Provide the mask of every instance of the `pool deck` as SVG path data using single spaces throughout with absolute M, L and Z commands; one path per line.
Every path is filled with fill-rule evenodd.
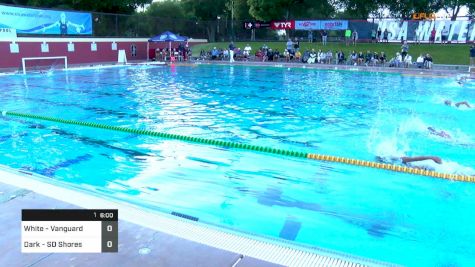
M 263 240 L 234 234 L 203 226 L 187 220 L 166 217 L 123 203 L 116 202 L 37 180 L 34 175 L 21 173 L 13 169 L 1 166 L 0 171 L 0 208 L 1 214 L 0 237 L 0 266 L 143 266 L 178 266 L 182 267 L 193 266 L 267 267 L 284 266 L 394 266 L 382 262 L 324 250 L 314 252 Z M 74 209 L 79 208 L 100 209 L 119 208 L 119 252 L 100 254 L 56 253 L 21 253 L 21 209 Z
M 338 64 L 309 64 L 297 62 L 276 61 L 272 62 L 250 61 L 236 61 L 232 63 L 228 61 L 216 60 L 196 60 L 192 63 L 199 64 L 235 65 L 259 66 L 274 67 L 296 68 L 307 69 L 341 70 L 370 72 L 391 73 L 399 73 L 410 76 L 435 77 L 450 77 L 462 74 L 468 74 L 469 65 L 438 65 L 434 64 L 434 68 L 430 69 L 423 69 L 411 67 L 412 68 L 400 68 L 376 66 L 357 66 Z M 185 65 L 187 64 L 178 62 L 176 65 Z

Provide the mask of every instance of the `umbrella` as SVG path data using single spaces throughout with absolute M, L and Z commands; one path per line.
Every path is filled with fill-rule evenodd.
M 147 47 L 147 54 L 148 52 L 149 48 L 149 43 L 151 42 L 169 42 L 169 51 L 171 51 L 171 42 L 183 42 L 187 40 L 188 39 L 187 37 L 178 35 L 168 31 L 166 31 L 161 34 L 153 37 L 148 40 Z M 148 60 L 148 55 L 147 58 Z

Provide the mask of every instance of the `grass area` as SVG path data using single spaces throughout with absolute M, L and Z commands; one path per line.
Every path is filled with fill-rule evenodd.
M 467 65 L 469 64 L 469 44 L 450 44 L 446 45 L 436 44 L 433 45 L 425 44 L 416 45 L 409 43 L 409 53 L 413 58 L 414 62 L 420 53 L 428 53 L 432 55 L 435 64 L 444 64 Z M 362 51 L 364 54 L 368 50 L 372 52 L 385 52 L 387 56 L 388 60 L 395 55 L 395 53 L 401 51 L 401 44 L 385 43 L 377 43 L 373 44 L 369 43 L 357 43 L 356 46 L 347 46 L 343 43 L 330 43 L 326 46 L 324 46 L 320 43 L 314 43 L 300 42 L 301 50 L 302 51 L 313 48 L 317 50 L 321 49 L 325 51 L 331 50 L 334 52 L 341 49 L 347 58 L 353 49 L 357 52 Z M 199 56 L 200 51 L 203 49 L 206 51 L 210 50 L 214 47 L 221 48 L 227 48 L 230 43 L 219 42 L 221 43 L 210 43 L 193 46 L 193 56 Z M 252 53 L 254 53 L 258 48 L 263 46 L 264 42 L 236 42 L 235 45 L 242 49 L 249 43 L 252 48 Z M 267 45 L 274 50 L 277 49 L 281 52 L 286 48 L 286 42 L 266 42 Z

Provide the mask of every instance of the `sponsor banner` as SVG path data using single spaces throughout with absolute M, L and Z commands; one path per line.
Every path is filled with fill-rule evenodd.
M 16 30 L 11 28 L 0 28 L 0 39 L 5 40 L 15 40 L 17 37 Z
M 318 20 L 307 20 L 303 21 L 295 21 L 295 29 L 298 30 L 320 30 L 321 28 L 321 22 Z
M 268 28 L 272 25 L 271 24 L 270 22 L 258 22 L 260 21 L 256 22 L 255 21 L 254 25 L 256 29 L 263 28 Z
M 322 20 L 321 22 L 320 20 L 321 29 L 324 30 L 344 30 L 348 29 L 348 21 L 346 20 Z
M 291 20 L 293 21 L 272 21 L 271 24 L 271 29 L 276 30 L 288 30 L 295 29 L 295 21 Z
M 0 5 L 0 28 L 9 28 L 16 29 L 16 33 L 27 34 L 43 34 L 66 35 L 70 34 L 75 35 L 92 35 L 92 18 L 91 13 L 50 10 L 26 8 Z
M 448 20 L 416 21 L 385 20 L 381 20 L 381 21 L 374 22 L 377 24 L 375 28 L 380 29 L 383 34 L 386 29 L 388 32 L 388 41 L 400 42 L 402 40 L 406 40 L 413 41 L 417 40 L 424 41 L 429 41 L 431 38 L 432 30 L 435 29 L 435 42 L 441 42 L 444 32 L 448 42 L 455 42 L 459 43 L 472 42 L 475 40 L 475 20 L 453 21 Z
M 254 23 L 252 22 L 244 22 L 243 24 L 243 28 L 249 30 L 249 29 L 253 29 L 254 27 Z
M 243 28 L 248 30 L 251 29 L 269 28 L 271 25 L 271 23 L 269 22 L 254 21 L 250 22 L 248 21 L 243 23 Z

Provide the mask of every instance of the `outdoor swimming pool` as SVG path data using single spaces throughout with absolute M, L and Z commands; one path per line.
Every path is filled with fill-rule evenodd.
M 315 246 L 393 263 L 416 266 L 465 266 L 475 262 L 474 232 L 475 216 L 472 212 L 475 201 L 475 185 L 401 173 L 224 148 L 20 118 L 2 117 L 0 133 L 0 164 L 37 173 L 72 186 L 160 211 L 182 213 L 206 222 L 255 234 L 290 240 L 302 245 Z M 445 171 L 471 175 L 475 164 L 475 110 L 451 108 L 443 104 L 444 99 L 475 101 L 475 84 L 458 85 L 453 78 L 423 78 L 398 74 L 240 66 L 201 66 L 192 67 L 129 67 L 36 74 L 3 76 L 0 81 L 0 110 L 13 111 L 200 137 L 369 160 L 374 160 L 375 156 L 434 155 L 443 158 Z M 446 131 L 451 138 L 444 138 L 428 133 L 429 126 Z

